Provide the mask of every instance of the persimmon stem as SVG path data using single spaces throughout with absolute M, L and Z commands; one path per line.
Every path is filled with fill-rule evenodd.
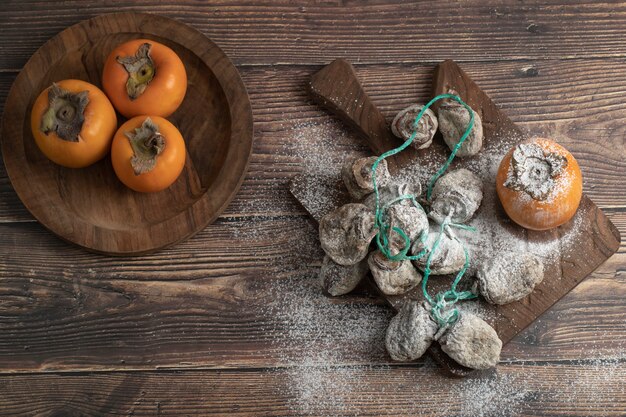
M 134 56 L 116 57 L 117 62 L 123 65 L 128 74 L 128 78 L 126 84 L 126 89 L 129 99 L 134 100 L 140 96 L 145 90 L 154 77 L 156 72 L 155 64 L 150 55 L 151 44 L 147 43 L 143 43 L 138 49 Z
M 74 93 L 61 88 L 54 82 L 48 92 L 48 107 L 42 116 L 40 130 L 47 135 L 52 132 L 63 140 L 71 142 L 77 142 L 81 139 L 79 135 L 84 122 L 84 111 L 89 102 L 88 91 L 83 91 L 78 93 Z
M 545 201 L 556 186 L 556 180 L 564 171 L 568 164 L 567 158 L 560 154 L 542 149 L 539 145 L 532 143 L 527 144 L 523 143 L 517 146 L 514 151 L 511 160 L 511 165 L 504 186 L 516 191 L 524 191 L 534 199 L 540 201 Z
M 166 145 L 165 137 L 160 133 L 156 124 L 148 117 L 144 121 L 140 127 L 136 128 L 134 132 L 124 132 L 128 139 L 133 150 L 134 154 L 130 161 L 132 167 L 135 175 L 140 175 L 151 171 L 156 166 L 157 158 L 163 151 Z

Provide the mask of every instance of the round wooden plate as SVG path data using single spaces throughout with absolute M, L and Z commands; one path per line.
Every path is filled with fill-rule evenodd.
M 188 238 L 216 219 L 234 197 L 244 178 L 252 148 L 253 132 L 251 105 L 244 85 L 237 70 L 220 48 L 198 31 L 180 22 L 156 15 L 132 13 L 118 13 L 96 17 L 68 28 L 44 44 L 29 60 L 14 82 L 6 102 L 2 122 L 2 153 L 9 177 L 20 199 L 37 220 L 61 238 L 97 252 L 116 255 L 129 255 L 149 252 Z M 49 161 L 39 150 L 30 131 L 30 115 L 32 104 L 40 92 L 54 81 L 71 78 L 83 79 L 101 87 L 101 73 L 105 59 L 113 48 L 120 43 L 135 38 L 153 39 L 172 48 L 184 62 L 188 77 L 187 93 L 182 105 L 169 119 L 178 127 L 186 141 L 188 153 L 185 169 L 177 181 L 165 191 L 151 194 L 137 193 L 125 187 L 116 177 L 108 157 L 84 170 L 63 168 Z M 118 115 L 118 125 L 125 120 Z

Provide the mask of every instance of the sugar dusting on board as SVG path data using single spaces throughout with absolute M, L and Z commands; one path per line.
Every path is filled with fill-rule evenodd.
M 450 170 L 461 167 L 469 169 L 483 180 L 484 194 L 480 208 L 469 224 L 475 228 L 475 232 L 459 230 L 458 234 L 468 245 L 473 257 L 474 266 L 483 261 L 504 252 L 528 251 L 548 261 L 553 261 L 561 251 L 567 252 L 577 240 L 582 238 L 583 232 L 589 225 L 585 223 L 589 221 L 582 207 L 571 221 L 560 229 L 561 236 L 556 236 L 554 231 L 542 232 L 528 232 L 512 223 L 503 212 L 495 188 L 495 178 L 501 159 L 520 138 L 508 137 L 501 140 L 493 140 L 475 157 L 455 160 Z M 417 164 L 402 171 L 397 176 L 398 180 L 407 181 L 419 181 L 425 190 L 434 172 L 445 160 L 444 156 L 437 154 L 426 154 Z
M 566 367 L 567 379 L 555 386 L 537 376 L 542 367 L 527 363 L 502 364 L 497 371 L 471 379 L 451 379 L 441 375 L 437 366 L 428 357 L 408 367 L 384 365 L 390 361 L 384 349 L 384 333 L 393 313 L 374 299 L 353 297 L 328 298 L 322 294 L 317 275 L 322 256 L 317 239 L 317 229 L 306 218 L 301 226 L 289 231 L 293 242 L 298 242 L 289 253 L 274 260 L 273 270 L 287 274 L 290 278 L 271 281 L 271 303 L 264 307 L 264 312 L 276 326 L 265 330 L 276 334 L 274 359 L 285 366 L 271 371 L 282 384 L 278 395 L 289 397 L 289 415 L 394 415 L 479 417 L 524 415 L 527 408 L 538 402 L 554 402 L 553 395 L 576 404 L 582 398 L 588 410 L 601 412 L 612 402 L 617 405 L 625 389 L 624 348 L 617 358 L 596 361 L 577 364 Z M 329 171 L 321 168 L 332 161 L 336 168 L 331 175 L 339 175 L 339 168 L 346 157 L 367 155 L 365 148 L 348 143 L 357 141 L 349 137 L 338 123 L 326 122 L 319 125 L 308 124 L 293 126 L 293 138 L 284 153 L 297 157 L 306 175 L 328 175 Z M 496 191 L 485 194 L 485 202 L 472 223 L 481 231 L 480 236 L 469 234 L 473 252 L 493 255 L 502 249 L 525 248 L 546 258 L 552 258 L 578 236 L 576 232 L 581 226 L 583 215 L 574 219 L 560 242 L 552 237 L 530 243 L 510 225 L 493 219 L 493 210 L 497 209 Z M 492 149 L 466 163 L 465 167 L 480 175 L 486 181 L 491 181 L 500 158 L 509 147 Z M 431 166 L 440 162 L 432 158 L 419 167 L 414 167 L 414 174 L 424 183 L 432 174 Z M 310 196 L 318 205 L 333 204 L 325 190 L 310 188 Z M 476 303 L 466 303 L 461 307 L 483 316 L 493 314 Z M 438 393 L 436 397 L 425 397 L 419 394 L 424 391 Z M 507 361 L 505 350 L 502 360 Z
M 316 218 L 320 218 L 336 207 L 342 205 L 345 199 L 346 191 L 338 185 L 341 180 L 341 167 L 346 158 L 354 158 L 368 155 L 367 149 L 363 144 L 359 145 L 340 127 L 339 123 L 331 120 L 319 124 L 309 123 L 302 123 L 292 126 L 292 138 L 284 146 L 284 154 L 298 157 L 303 174 L 298 181 L 294 180 L 291 185 L 291 190 L 302 202 L 306 202 L 306 209 Z

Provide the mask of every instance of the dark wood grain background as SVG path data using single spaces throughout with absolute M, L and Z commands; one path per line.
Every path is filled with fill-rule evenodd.
M 0 415 L 152 415 L 163 414 L 294 415 L 293 399 L 283 385 L 290 366 L 283 358 L 296 356 L 307 347 L 293 342 L 281 322 L 264 311 L 275 296 L 275 283 L 319 266 L 321 254 L 310 239 L 314 232 L 305 212 L 288 193 L 287 181 L 302 169 L 302 155 L 292 146 L 294 127 L 332 123 L 332 118 L 307 98 L 304 86 L 309 75 L 339 56 L 352 62 L 369 95 L 387 116 L 430 92 L 432 68 L 443 59 L 453 58 L 518 125 L 534 133 L 553 136 L 574 153 L 584 173 L 586 194 L 603 209 L 624 235 L 626 225 L 626 4 L 611 2 L 442 1 L 412 4 L 401 1 L 345 1 L 157 2 L 63 1 L 3 1 L 0 8 L 0 104 L 4 104 L 10 85 L 25 62 L 45 41 L 70 25 L 102 13 L 131 10 L 164 14 L 194 26 L 223 48 L 239 69 L 252 100 L 256 137 L 249 173 L 236 199 L 216 223 L 186 242 L 153 255 L 124 259 L 99 256 L 61 242 L 32 219 L 13 191 L 2 166 L 0 175 Z M 623 416 L 626 412 L 626 242 L 619 252 L 504 349 L 498 374 L 511 379 L 523 374 L 530 391 L 520 415 Z M 440 384 L 424 384 L 420 393 L 412 389 L 415 380 L 441 380 L 435 369 L 391 364 L 384 353 L 365 353 L 356 362 L 371 365 L 346 398 L 361 415 L 428 414 L 437 399 L 444 399 Z M 591 399 L 571 388 L 573 375 L 587 375 L 606 395 Z M 377 298 L 361 297 L 327 302 L 382 304 Z M 463 397 L 445 397 L 453 416 L 462 406 Z M 300 253 L 293 254 L 294 239 L 306 243 Z M 354 148 L 348 133 L 343 145 Z

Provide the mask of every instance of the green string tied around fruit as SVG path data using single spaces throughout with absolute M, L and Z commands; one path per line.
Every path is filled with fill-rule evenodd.
M 408 255 L 412 243 L 406 233 L 399 227 L 392 227 L 384 221 L 385 211 L 392 205 L 404 200 L 408 200 L 415 206 L 426 212 L 422 205 L 417 202 L 415 195 L 409 194 L 402 195 L 388 202 L 381 208 L 380 203 L 380 197 L 376 179 L 377 167 L 381 161 L 406 149 L 413 141 L 417 133 L 417 127 L 424 113 L 436 102 L 443 99 L 452 99 L 465 107 L 471 116 L 468 126 L 446 161 L 431 178 L 427 188 L 426 201 L 430 202 L 434 184 L 446 171 L 454 159 L 459 149 L 470 134 L 474 124 L 474 114 L 471 108 L 459 97 L 453 94 L 442 94 L 435 97 L 424 106 L 415 118 L 413 134 L 400 146 L 384 153 L 375 161 L 372 167 L 372 179 L 376 202 L 375 223 L 378 230 L 376 237 L 376 243 L 379 249 L 388 259 L 396 261 L 421 259 L 428 253 L 422 281 L 422 289 L 424 297 L 431 307 L 431 316 L 441 328 L 449 326 L 457 321 L 459 317 L 458 309 L 452 307 L 459 301 L 473 299 L 478 297 L 470 291 L 457 291 L 457 286 L 470 266 L 470 258 L 466 245 L 450 232 L 450 228 L 456 228 L 473 231 L 472 227 L 450 221 L 451 213 L 441 222 L 438 236 L 429 250 L 426 244 L 428 233 L 428 228 L 422 231 L 419 240 L 425 248 L 415 255 Z M 433 298 L 428 294 L 427 285 L 431 272 L 430 267 L 433 255 L 439 246 L 443 233 L 448 233 L 462 245 L 465 257 L 465 262 L 462 268 L 457 274 L 449 290 L 439 293 Z M 389 237 L 389 233 L 397 233 L 404 241 L 404 247 L 396 254 L 391 253 Z

